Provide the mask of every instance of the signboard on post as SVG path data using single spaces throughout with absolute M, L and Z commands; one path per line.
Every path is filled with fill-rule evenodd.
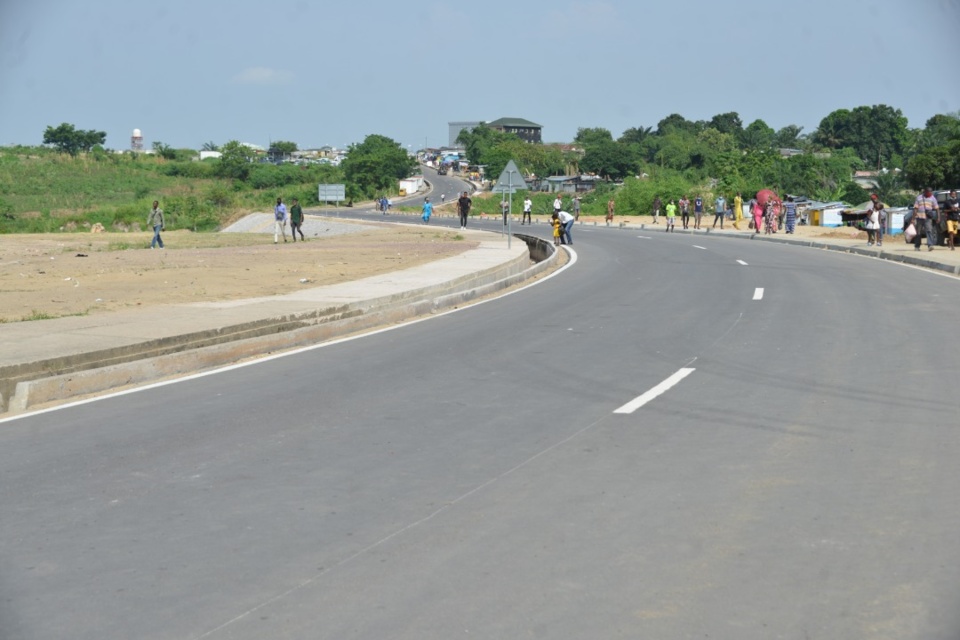
M 318 201 L 322 203 L 325 202 L 337 202 L 345 200 L 345 184 L 319 184 L 318 193 Z
M 492 189 L 493 193 L 500 193 L 504 196 L 510 196 L 520 190 L 529 190 L 517 166 L 513 160 L 509 160 Z M 504 231 L 506 232 L 508 248 L 511 246 L 511 229 L 512 207 L 512 198 L 505 197 L 501 204 L 503 212 Z
M 492 189 L 493 193 L 505 193 L 512 194 L 520 190 L 527 190 L 529 189 L 522 177 L 522 175 L 513 160 L 509 160 Z

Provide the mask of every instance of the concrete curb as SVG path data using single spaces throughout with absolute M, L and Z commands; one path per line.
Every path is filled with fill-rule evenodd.
M 345 334 L 403 321 L 413 317 L 448 309 L 513 286 L 541 273 L 555 264 L 559 256 L 552 244 L 532 236 L 516 235 L 529 247 L 529 256 L 521 256 L 496 267 L 436 285 L 348 305 L 265 319 L 261 322 L 250 323 L 83 355 L 70 362 L 41 362 L 18 372 L 14 393 L 7 404 L 7 414 L 22 412 L 37 405 L 105 391 L 126 385 L 146 383 L 164 378 L 229 365 L 239 360 L 326 341 Z M 69 372 L 47 375 L 52 370 L 61 371 L 72 368 Z M 533 266 L 529 265 L 530 258 L 539 259 Z

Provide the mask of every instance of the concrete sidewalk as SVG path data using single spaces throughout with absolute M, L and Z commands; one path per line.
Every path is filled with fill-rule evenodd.
M 354 281 L 301 290 L 285 295 L 229 301 L 171 305 L 109 313 L 26 322 L 0 324 L 0 411 L 17 412 L 41 404 L 235 362 L 239 359 L 308 344 L 454 306 L 529 278 L 555 263 L 556 253 L 531 268 L 531 252 L 541 245 L 530 239 L 535 246 L 516 240 L 508 250 L 506 239 L 483 231 L 460 231 L 481 245 L 462 254 L 409 269 Z

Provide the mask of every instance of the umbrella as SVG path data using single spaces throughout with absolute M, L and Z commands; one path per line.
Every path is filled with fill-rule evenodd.
M 765 206 L 768 200 L 771 199 L 776 203 L 780 203 L 780 199 L 774 191 L 768 189 L 764 189 L 757 193 L 756 199 L 761 206 Z

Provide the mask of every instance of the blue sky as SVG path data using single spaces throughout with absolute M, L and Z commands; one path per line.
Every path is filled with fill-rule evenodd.
M 296 0 L 0 0 L 0 143 L 40 144 L 45 126 L 69 122 L 83 129 L 106 130 L 108 148 L 127 148 L 132 129 L 141 128 L 147 148 L 157 140 L 176 147 L 199 148 L 204 142 L 293 140 L 303 148 L 330 145 L 341 147 L 377 132 L 415 149 L 447 143 L 447 121 L 522 117 L 542 124 L 545 141 L 569 142 L 579 127 L 605 127 L 618 136 L 628 127 L 653 125 L 673 112 L 695 121 L 730 111 L 738 112 L 745 125 L 759 117 L 776 129 L 794 123 L 810 133 L 834 109 L 884 103 L 902 110 L 911 127 L 922 127 L 930 115 L 960 111 L 960 81 L 956 69 L 960 36 L 960 0 L 809 0 L 790 2 L 755 0 L 705 1 L 573 0 L 398 2 L 384 0 L 322 1 Z

